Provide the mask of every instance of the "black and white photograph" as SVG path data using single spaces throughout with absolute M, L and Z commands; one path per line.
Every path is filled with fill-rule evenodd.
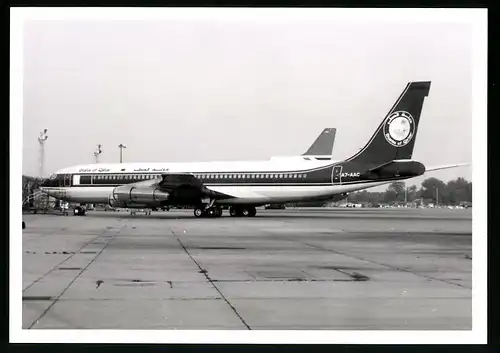
M 10 270 L 11 340 L 19 342 L 173 342 L 340 343 L 484 343 L 486 339 L 486 13 L 485 9 L 210 8 L 11 8 L 11 229 Z

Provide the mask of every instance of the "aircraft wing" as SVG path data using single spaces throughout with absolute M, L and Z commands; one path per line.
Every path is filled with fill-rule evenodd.
M 197 178 L 194 175 L 186 173 L 169 173 L 161 175 L 162 179 L 158 184 L 161 188 L 170 189 L 174 189 L 182 186 L 186 187 L 190 187 L 194 188 L 203 189 L 203 183 Z
M 201 180 L 197 178 L 193 175 L 189 173 L 166 173 L 161 175 L 161 181 L 157 182 L 157 186 L 163 189 L 170 191 L 177 191 L 179 196 L 195 193 L 208 197 L 212 197 L 220 199 L 223 198 L 231 198 L 231 196 L 209 189 L 205 186 Z
M 438 170 L 453 168 L 470 165 L 470 163 L 461 163 L 457 164 L 452 164 L 437 166 L 427 167 L 426 165 L 426 172 Z

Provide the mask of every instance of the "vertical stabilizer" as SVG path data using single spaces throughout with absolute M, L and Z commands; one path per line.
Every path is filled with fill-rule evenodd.
M 319 156 L 329 155 L 329 157 L 332 153 L 336 132 L 336 128 L 325 128 L 309 148 L 302 156 L 312 156 L 321 155 Z
M 411 159 L 418 129 L 419 122 L 424 100 L 429 94 L 431 82 L 409 82 L 398 99 L 385 117 L 367 144 L 357 153 L 346 161 L 350 161 L 369 166 L 376 166 L 394 160 Z

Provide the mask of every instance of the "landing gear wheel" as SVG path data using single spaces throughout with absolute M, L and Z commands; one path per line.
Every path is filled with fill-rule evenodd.
M 223 213 L 223 212 L 222 208 L 218 207 L 216 207 L 216 217 L 221 217 Z
M 217 211 L 215 207 L 210 207 L 205 211 L 207 216 L 212 218 L 216 217 L 217 213 Z
M 203 210 L 200 208 L 195 208 L 194 211 L 194 216 L 198 218 L 203 216 L 204 214 Z
M 85 209 L 83 207 L 79 206 L 78 206 L 74 208 L 74 215 L 77 216 L 81 216 L 85 215 Z
M 230 216 L 234 217 L 238 217 L 242 215 L 241 210 L 241 209 L 234 207 L 230 207 L 229 214 L 230 212 Z
M 250 214 L 250 210 L 247 208 L 243 208 L 241 211 L 242 216 L 248 217 Z
M 253 217 L 257 214 L 255 213 L 257 212 L 255 207 L 252 207 L 248 209 L 249 213 L 248 215 L 249 217 Z

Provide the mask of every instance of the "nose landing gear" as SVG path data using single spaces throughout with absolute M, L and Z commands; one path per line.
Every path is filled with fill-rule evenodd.
M 79 206 L 78 206 L 74 208 L 73 212 L 75 216 L 84 216 L 86 211 L 85 207 Z

